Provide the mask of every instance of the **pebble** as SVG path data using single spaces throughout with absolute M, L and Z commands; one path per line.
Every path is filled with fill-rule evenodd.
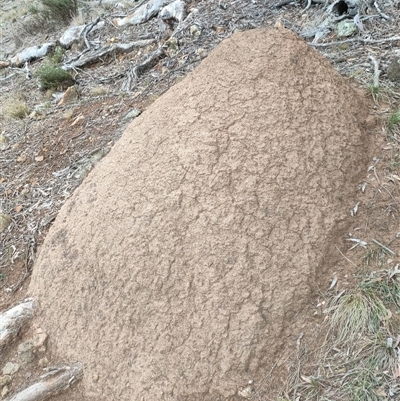
M 2 371 L 3 375 L 11 375 L 15 373 L 19 370 L 20 367 L 19 364 L 11 362 L 7 362 L 5 366 L 4 366 Z

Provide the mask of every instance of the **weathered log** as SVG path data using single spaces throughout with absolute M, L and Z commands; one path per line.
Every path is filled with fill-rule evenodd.
M 62 67 L 64 70 L 68 70 L 73 69 L 77 67 L 81 67 L 98 61 L 102 57 L 110 54 L 126 52 L 125 53 L 132 51 L 135 48 L 144 47 L 156 43 L 156 39 L 147 39 L 149 40 L 144 40 L 132 42 L 125 44 L 116 43 L 109 46 L 103 47 L 97 50 L 85 57 L 80 58 L 74 61 L 65 63 Z
M 27 61 L 28 61 L 46 56 L 55 46 L 55 42 L 49 42 L 51 43 L 46 43 L 41 46 L 33 46 L 25 49 L 10 59 L 11 64 L 15 66 L 21 66 Z
M 33 315 L 33 308 L 34 306 L 32 298 L 27 300 L 12 308 L 0 315 L 0 353 L 6 345 L 8 343 L 17 335 L 20 329 Z
M 67 389 L 74 383 L 82 378 L 83 374 L 83 365 L 79 363 L 75 363 L 70 365 L 65 365 L 49 368 L 49 372 L 39 377 L 42 379 L 8 399 L 7 401 L 43 401 L 48 399 L 53 396 L 54 396 Z
M 141 6 L 132 14 L 124 18 L 116 18 L 112 20 L 114 24 L 119 27 L 127 25 L 141 24 L 147 21 L 156 15 L 157 15 L 160 10 L 165 6 L 172 2 L 174 0 L 151 0 Z
M 171 20 L 172 19 L 177 21 L 180 22 L 184 20 L 186 16 L 185 9 L 185 2 L 181 0 L 174 0 L 174 1 L 163 8 L 160 13 L 160 18 L 165 21 Z

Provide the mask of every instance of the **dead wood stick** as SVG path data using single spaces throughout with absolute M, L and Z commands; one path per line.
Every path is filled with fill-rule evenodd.
M 383 13 L 380 8 L 376 0 L 373 4 L 374 4 L 374 6 L 378 12 L 381 17 L 389 21 L 390 21 L 390 17 Z
M 18 333 L 20 329 L 33 315 L 33 309 L 34 305 L 32 300 L 29 299 L 12 308 L 0 315 L 0 352 Z
M 98 18 L 93 22 L 85 26 L 85 27 L 81 35 L 83 38 L 87 49 L 90 49 L 90 44 L 87 38 L 87 34 L 89 34 L 92 29 L 100 22 L 100 17 L 96 17 Z
M 281 1 L 274 6 L 274 7 L 279 8 L 283 6 L 287 5 L 291 3 L 296 3 L 296 1 L 294 0 L 283 0 Z
M 43 401 L 48 399 L 53 396 L 54 396 L 67 389 L 75 382 L 83 377 L 83 365 L 79 363 L 69 365 L 65 365 L 53 368 L 47 373 L 39 377 L 41 380 L 35 383 L 24 390 L 23 390 L 6 401 Z
M 307 4 L 305 8 L 303 9 L 301 13 L 303 14 L 304 13 L 311 7 L 312 1 L 313 0 L 307 0 Z
M 394 37 L 375 40 L 371 39 L 357 38 L 334 42 L 326 43 L 310 43 L 311 46 L 318 47 L 327 47 L 331 46 L 338 45 L 355 42 L 360 42 L 368 44 L 375 44 L 389 42 L 400 41 L 400 36 L 394 36 Z
M 162 47 L 161 47 L 149 55 L 135 66 L 127 71 L 127 77 L 126 81 L 122 84 L 121 90 L 126 91 L 130 91 L 137 80 L 142 74 L 156 65 L 160 59 L 164 57 L 165 53 Z
M 371 241 L 386 251 L 394 256 L 396 255 L 396 253 L 386 246 L 381 243 L 375 239 L 372 239 Z
M 144 40 L 132 42 L 125 44 L 116 43 L 109 46 L 103 47 L 95 51 L 91 54 L 83 58 L 70 62 L 65 63 L 62 67 L 65 70 L 69 70 L 87 65 L 99 60 L 103 56 L 112 54 L 125 52 L 126 53 L 131 51 L 135 48 L 147 46 L 156 42 L 156 39 L 151 39 L 147 40 Z
M 380 87 L 379 86 L 379 79 L 381 71 L 379 68 L 379 61 L 375 59 L 371 54 L 369 57 L 369 58 L 372 62 L 374 67 L 374 77 L 373 86 L 376 88 Z

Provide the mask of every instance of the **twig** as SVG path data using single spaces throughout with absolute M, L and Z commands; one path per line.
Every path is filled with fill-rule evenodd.
M 374 67 L 374 81 L 373 86 L 376 88 L 380 87 L 379 86 L 379 78 L 381 71 L 380 69 L 379 71 L 379 61 L 375 59 L 371 54 L 369 57 L 369 58 L 372 62 Z
M 277 8 L 279 8 L 286 5 L 291 3 L 295 3 L 295 0 L 283 0 L 281 1 L 277 4 L 274 6 Z
M 90 49 L 90 44 L 87 38 L 87 36 L 94 27 L 96 25 L 100 22 L 100 17 L 97 17 L 95 21 L 87 25 L 86 25 L 81 34 L 81 35 L 83 38 L 87 49 Z
M 93 63 L 93 62 L 106 55 L 112 54 L 118 52 L 130 52 L 135 48 L 148 46 L 156 42 L 154 39 L 147 40 L 137 41 L 125 44 L 116 43 L 110 46 L 103 47 L 84 58 L 69 62 L 66 63 L 61 67 L 65 70 L 69 70 L 73 69 L 77 67 L 81 67 L 87 64 Z
M 386 246 L 381 243 L 375 239 L 372 239 L 371 241 L 394 256 L 396 256 L 396 253 Z
M 368 44 L 373 44 L 389 42 L 400 41 L 400 36 L 394 36 L 394 37 L 375 40 L 371 39 L 358 38 L 343 40 L 345 41 L 339 41 L 327 43 L 310 43 L 311 46 L 318 47 L 327 47 L 337 45 L 345 44 L 347 43 L 360 42 Z
M 313 0 L 307 0 L 307 4 L 305 8 L 303 9 L 301 13 L 303 14 L 304 13 L 311 7 L 312 1 Z
M 127 71 L 127 79 L 123 84 L 121 88 L 122 91 L 130 91 L 138 78 L 145 72 L 150 69 L 157 64 L 159 60 L 165 56 L 164 49 L 161 47 L 149 55 L 137 65 Z
M 344 258 L 350 263 L 356 267 L 358 268 L 358 266 L 352 261 L 344 255 L 336 245 L 335 246 L 336 248 L 342 256 Z
M 39 378 L 42 379 L 10 398 L 9 401 L 42 401 L 50 398 L 69 388 L 73 383 L 79 380 L 83 377 L 83 365 L 79 363 L 74 363 L 74 364 L 57 367 L 51 370 L 46 374 L 43 375 Z
M 390 21 L 390 17 L 383 13 L 380 8 L 377 2 L 376 1 L 372 4 L 374 4 L 374 6 L 378 12 L 381 17 L 389 21 Z

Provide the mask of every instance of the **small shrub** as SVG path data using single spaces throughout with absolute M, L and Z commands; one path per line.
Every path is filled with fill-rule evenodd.
M 51 64 L 60 64 L 62 61 L 65 50 L 60 46 L 56 46 L 52 54 L 47 56 L 47 58 Z
M 52 20 L 68 23 L 78 12 L 78 7 L 77 0 L 40 0 L 43 7 L 41 11 L 42 15 Z
M 36 75 L 38 77 L 41 89 L 44 90 L 61 88 L 65 88 L 70 86 L 75 82 L 70 74 L 70 73 L 64 70 L 60 66 L 49 64 L 45 64 L 37 70 Z

